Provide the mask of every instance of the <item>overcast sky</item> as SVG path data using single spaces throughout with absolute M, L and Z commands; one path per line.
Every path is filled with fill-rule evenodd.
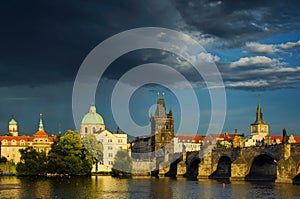
M 0 134 L 7 133 L 7 124 L 13 114 L 19 123 L 20 133 L 30 135 L 36 132 L 38 127 L 39 113 L 43 113 L 45 130 L 50 134 L 75 128 L 72 113 L 72 90 L 76 75 L 83 61 L 91 50 L 107 38 L 126 30 L 143 27 L 161 27 L 183 32 L 199 42 L 208 52 L 201 55 L 203 59 L 215 62 L 222 76 L 226 88 L 227 102 L 227 112 L 223 132 L 233 132 L 236 127 L 241 133 L 250 134 L 250 125 L 255 119 L 255 113 L 258 97 L 261 101 L 265 121 L 270 124 L 271 134 L 279 135 L 285 127 L 289 133 L 300 136 L 300 87 L 300 54 L 300 1 L 241 1 L 229 0 L 225 1 L 147 0 L 104 1 L 92 0 L 80 1 L 60 0 L 23 1 L 11 0 L 0 2 L 0 13 Z M 186 70 L 186 62 L 170 53 L 147 49 L 129 53 L 116 60 L 107 70 L 97 89 L 96 102 L 97 110 L 103 117 L 108 130 L 115 131 L 117 127 L 111 112 L 110 99 L 113 88 L 122 75 L 139 64 L 155 62 L 169 65 L 184 75 L 193 83 L 201 108 L 201 120 L 197 133 L 205 134 L 210 118 L 210 100 L 207 89 L 201 87 L 200 80 L 194 77 L 194 70 Z M 157 91 L 165 91 L 166 104 L 168 109 L 172 107 L 177 127 L 180 116 L 180 103 L 168 89 L 151 85 L 139 89 L 133 96 L 129 107 L 132 118 L 139 125 L 149 124 L 149 115 L 157 98 Z M 184 93 L 184 88 L 179 86 L 177 89 Z M 178 132 L 181 133 L 194 134 L 197 132 Z M 189 120 L 193 119 L 192 112 Z

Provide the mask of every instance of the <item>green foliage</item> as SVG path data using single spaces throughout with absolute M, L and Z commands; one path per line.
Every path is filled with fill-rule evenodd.
M 9 132 L 8 133 L 7 131 L 6 136 L 13 136 L 13 133 Z
M 47 171 L 47 160 L 46 153 L 44 152 L 38 152 L 31 146 L 24 149 L 20 149 L 21 157 L 20 161 L 17 165 L 16 169 L 19 175 L 46 175 Z
M 6 157 L 1 157 L 0 159 L 0 163 L 6 163 L 8 161 Z
M 92 167 L 93 162 L 93 158 L 90 154 L 82 145 L 79 135 L 75 131 L 69 130 L 62 136 L 58 136 L 56 140 L 52 145 L 48 155 L 48 172 L 52 174 L 59 174 L 80 175 L 85 175 L 90 174 Z
M 115 157 L 113 167 L 112 172 L 114 176 L 129 176 L 132 170 L 132 160 L 127 151 L 120 151 L 122 150 L 118 151 Z
M 0 163 L 0 171 L 2 171 L 4 173 L 8 173 L 17 174 L 16 170 L 16 166 L 14 162 L 8 161 L 6 162 L 4 162 Z
M 95 158 L 96 162 L 103 162 L 103 147 L 102 143 L 97 140 L 95 135 L 93 134 L 88 134 L 84 137 L 83 142 L 84 146 L 94 158 Z
M 226 146 L 220 142 L 217 142 L 216 144 L 216 148 L 226 148 Z

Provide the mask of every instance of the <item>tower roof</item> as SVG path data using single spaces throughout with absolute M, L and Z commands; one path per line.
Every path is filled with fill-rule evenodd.
M 44 131 L 43 123 L 42 118 L 42 113 L 40 113 L 40 117 L 39 126 L 38 130 L 40 131 Z
M 266 124 L 264 120 L 263 119 L 263 115 L 262 108 L 259 100 L 258 103 L 256 110 L 256 119 L 254 123 L 252 124 Z
M 42 113 L 40 113 L 39 127 L 38 130 L 34 135 L 34 137 L 43 138 L 49 137 L 48 136 L 48 135 L 44 130 L 42 118 Z
M 89 111 L 90 112 L 86 114 L 83 118 L 81 124 L 104 124 L 104 121 L 101 115 L 96 112 L 96 108 L 95 106 L 91 106 Z
M 163 98 L 159 98 L 158 100 L 156 109 L 155 114 L 154 116 L 157 117 L 167 117 L 165 103 L 164 104 L 164 100 Z
M 10 121 L 9 120 L 9 125 L 17 125 L 17 121 L 13 118 L 15 117 L 13 115 Z

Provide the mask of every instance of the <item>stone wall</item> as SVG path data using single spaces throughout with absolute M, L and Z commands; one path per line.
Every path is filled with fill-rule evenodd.
M 133 161 L 132 164 L 132 173 L 133 175 L 150 176 L 152 171 L 156 170 L 156 162 L 154 161 Z

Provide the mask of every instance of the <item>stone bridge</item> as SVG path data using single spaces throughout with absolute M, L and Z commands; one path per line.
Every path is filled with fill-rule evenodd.
M 218 149 L 212 150 L 212 146 L 200 151 L 183 153 L 169 156 L 159 163 L 159 175 L 172 176 L 182 176 L 194 179 L 206 178 L 215 179 L 225 178 L 234 181 L 240 180 L 253 181 L 251 180 L 273 181 L 285 183 L 300 183 L 300 143 L 296 143 L 292 144 L 284 144 L 255 147 L 238 148 Z M 170 164 L 167 162 L 173 162 Z

